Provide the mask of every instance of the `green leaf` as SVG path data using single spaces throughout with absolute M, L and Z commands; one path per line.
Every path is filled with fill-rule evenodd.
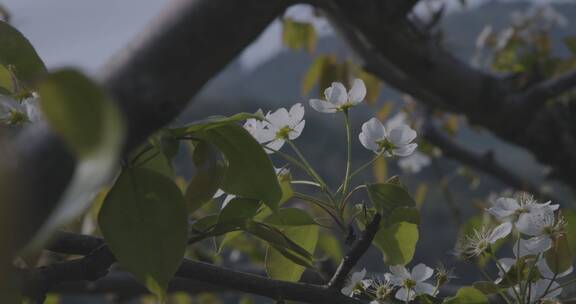
M 319 240 L 318 246 L 321 251 L 326 255 L 336 264 L 340 263 L 343 256 L 343 252 L 340 243 L 340 241 L 330 232 L 323 231 L 321 239 L 320 237 Z
M 99 225 L 106 242 L 121 265 L 136 276 L 148 289 L 163 301 L 165 298 L 167 286 L 180 264 L 184 255 L 187 242 L 187 214 L 184 199 L 179 189 L 174 182 L 162 175 L 151 170 L 140 168 L 133 168 L 124 170 L 108 194 L 101 209 L 99 216 Z
M 382 227 L 377 233 L 374 239 L 374 243 L 379 250 L 383 253 L 385 263 L 389 265 L 407 265 L 413 258 L 419 236 L 418 226 L 414 224 L 406 222 L 394 223 L 388 227 Z
M 218 156 L 212 145 L 207 142 L 198 142 L 194 151 L 194 162 L 196 167 L 196 171 L 192 177 L 186 191 L 185 197 L 188 205 L 189 212 L 193 213 L 207 203 L 210 202 L 222 183 L 225 169 L 218 161 Z
M 377 77 L 371 73 L 367 72 L 363 70 L 359 70 L 356 76 L 364 81 L 367 90 L 366 101 L 371 105 L 375 105 L 381 92 L 383 85 L 381 80 Z
M 46 77 L 38 86 L 38 92 L 40 96 L 40 104 L 44 115 L 50 124 L 64 139 L 67 145 L 80 156 L 86 156 L 99 151 L 111 136 L 105 132 L 110 131 L 109 124 L 112 119 L 120 120 L 112 116 L 119 116 L 118 111 L 99 87 L 84 75 L 74 70 L 61 70 Z
M 289 18 L 283 18 L 283 41 L 284 45 L 291 49 L 298 50 L 303 49 L 311 53 L 315 50 L 317 40 L 315 28 L 312 24 L 305 22 L 299 22 Z
M 564 217 L 567 223 L 566 230 L 565 228 L 566 234 L 566 239 L 567 241 L 569 246 L 570 252 L 575 253 L 576 253 L 576 211 L 573 209 L 570 209 L 566 208 L 562 210 L 562 214 Z
M 287 258 L 277 250 L 272 247 L 269 247 L 266 257 L 266 271 L 269 277 L 275 279 L 287 281 L 296 282 L 300 280 L 301 276 L 305 270 L 305 267 L 299 265 Z M 285 235 L 311 254 L 314 252 L 318 241 L 319 229 L 318 225 L 309 225 L 311 226 L 289 227 L 283 230 Z
M 312 259 L 312 255 L 306 250 L 286 236 L 279 230 L 273 227 L 257 222 L 253 222 L 246 226 L 246 231 L 259 238 L 267 242 L 271 246 L 287 258 L 295 263 L 308 268 L 313 268 Z
M 419 210 L 413 207 L 399 207 L 394 209 L 388 219 L 388 223 L 385 223 L 385 226 L 395 223 L 406 222 L 418 225 L 420 224 L 420 214 Z
M 573 56 L 576 56 L 576 37 L 565 37 L 564 39 L 564 43 L 568 49 L 569 49 Z
M 564 235 L 552 241 L 552 247 L 544 254 L 546 261 L 553 273 L 561 273 L 565 271 L 569 268 L 573 266 L 573 260 L 572 256 L 567 239 L 565 235 Z
M 77 153 L 78 159 L 73 177 L 51 215 L 47 219 L 27 249 L 35 249 L 46 241 L 54 230 L 80 216 L 89 206 L 93 198 L 112 177 L 116 172 L 123 144 L 125 131 L 124 121 L 116 105 L 109 101 L 101 90 L 91 81 L 80 73 L 70 70 L 63 70 L 47 76 L 39 85 L 40 103 L 44 111 L 44 116 L 56 131 L 63 136 L 65 143 Z
M 251 219 L 256 213 L 261 204 L 259 200 L 255 200 L 243 198 L 235 198 L 230 200 L 226 205 L 221 211 L 218 219 L 218 223 L 224 223 L 229 222 L 236 219 Z
M 44 64 L 29 41 L 16 29 L 6 22 L 0 21 L 0 45 L 2 46 L 0 49 L 0 64 L 6 67 L 10 66 L 14 66 L 14 72 L 18 80 L 23 82 L 29 86 L 40 76 L 46 72 L 46 68 Z
M 479 281 L 474 283 L 473 282 L 473 287 L 486 295 L 491 295 L 500 292 L 500 288 L 494 282 L 488 281 Z
M 0 65 L 0 94 L 4 94 L 9 95 L 14 91 L 12 73 L 6 68 L 4 66 Z
M 386 223 L 388 219 L 396 208 L 403 207 L 415 207 L 416 205 L 414 201 L 404 188 L 398 185 L 390 183 L 386 183 L 384 184 L 374 184 L 368 185 L 369 198 L 377 210 L 382 214 L 384 223 Z
M 201 136 L 216 146 L 224 155 L 228 163 L 228 166 L 223 178 L 222 189 L 227 193 L 253 199 L 260 199 L 273 210 L 276 210 L 282 197 L 282 191 L 272 164 L 270 160 L 258 142 L 245 130 L 240 126 L 233 124 L 228 124 L 206 130 L 201 133 Z
M 443 302 L 446 304 L 488 304 L 488 298 L 480 291 L 473 287 L 461 287 L 455 296 L 448 298 Z
M 183 127 L 171 129 L 167 131 L 173 136 L 177 138 L 177 137 L 181 137 L 186 135 L 190 135 L 200 131 L 205 131 L 210 129 L 219 127 L 230 124 L 239 122 L 248 119 L 253 118 L 258 119 L 262 117 L 256 114 L 246 113 L 239 113 L 229 117 L 223 116 L 212 116 L 200 121 L 193 122 Z
M 297 208 L 283 208 L 272 214 L 265 219 L 264 222 L 265 223 L 277 226 L 298 226 L 313 225 L 317 225 L 313 218 L 305 211 L 301 209 Z
M 308 95 L 313 88 L 319 81 L 325 66 L 329 60 L 327 56 L 318 56 L 313 62 L 308 69 L 308 70 L 303 77 L 302 81 L 301 86 L 302 95 Z

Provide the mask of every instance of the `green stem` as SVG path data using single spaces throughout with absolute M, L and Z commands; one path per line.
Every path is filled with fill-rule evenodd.
M 494 256 L 491 252 L 489 255 L 489 256 L 495 263 L 497 267 L 503 274 L 503 275 L 509 283 L 514 283 L 512 282 L 511 282 L 509 277 L 506 276 L 506 272 L 507 273 L 504 268 L 501 264 Z M 521 298 L 516 289 L 515 286 L 512 286 L 511 288 L 518 302 L 519 303 L 523 303 Z
M 350 180 L 351 160 L 351 135 L 350 120 L 348 110 L 346 110 L 342 113 L 344 113 L 344 117 L 346 132 L 347 157 L 346 164 L 345 175 L 342 187 L 342 191 L 343 197 L 346 197 L 348 190 Z M 343 199 L 342 204 L 344 204 L 344 200 Z
M 325 202 L 314 197 L 301 193 L 297 192 L 294 192 L 293 195 L 295 197 L 314 204 L 319 207 L 327 213 L 335 222 L 342 231 L 346 231 L 346 229 L 343 223 L 339 220 L 337 216 L 332 213 L 332 207 Z
M 383 155 L 383 152 L 381 152 L 379 153 L 369 161 L 364 164 L 350 174 L 350 178 L 352 178 L 359 173 L 365 169 L 378 159 L 380 157 Z M 337 193 L 339 193 L 342 191 L 343 187 L 343 185 L 341 185 L 337 190 L 336 194 Z

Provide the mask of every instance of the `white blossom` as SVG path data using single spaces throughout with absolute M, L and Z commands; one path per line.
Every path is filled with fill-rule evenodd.
M 411 142 L 416 138 L 417 134 L 414 130 L 407 125 L 402 124 L 389 130 L 376 118 L 372 118 L 362 125 L 362 131 L 359 135 L 359 140 L 364 147 L 378 154 L 378 153 L 383 152 L 385 156 L 390 156 L 394 155 L 399 156 L 408 156 L 413 153 L 417 146 L 417 144 Z
M 37 95 L 33 93 L 33 96 L 25 99 L 20 102 L 8 97 L 0 97 L 0 123 L 8 125 L 21 125 L 21 124 L 39 121 L 41 118 L 41 113 L 39 109 Z
M 531 213 L 541 211 L 552 214 L 560 207 L 556 204 L 551 204 L 551 200 L 545 203 L 538 203 L 532 196 L 525 194 L 520 194 L 517 198 L 503 197 L 496 199 L 493 203 L 491 207 L 487 209 L 487 212 L 493 215 L 497 219 L 501 221 L 507 221 L 514 222 L 517 226 L 520 221 L 524 222 Z
M 493 229 L 487 229 L 483 227 L 479 230 L 474 230 L 473 234 L 460 241 L 459 247 L 457 250 L 458 255 L 464 258 L 470 258 L 477 257 L 491 250 L 491 245 L 510 234 L 512 230 L 512 223 L 506 222 L 501 224 Z
M 549 249 L 552 245 L 553 240 L 556 239 L 563 234 L 566 223 L 563 217 L 556 218 L 554 214 L 545 209 L 541 209 L 534 212 L 523 214 L 518 221 L 516 225 L 518 230 L 522 233 L 533 237 L 527 240 L 526 241 L 526 246 L 530 251 L 539 252 L 543 252 Z
M 267 128 L 268 124 L 266 121 L 253 118 L 247 120 L 243 126 L 258 142 L 262 144 L 267 143 L 273 140 L 275 135 L 272 131 Z
M 293 140 L 299 137 L 305 125 L 304 114 L 305 113 L 304 108 L 299 102 L 291 107 L 289 111 L 284 108 L 280 108 L 274 112 L 266 114 L 267 128 L 273 135 L 272 140 L 265 145 L 272 150 L 279 150 L 284 144 L 287 139 Z
M 408 173 L 417 173 L 421 171 L 421 169 L 427 166 L 432 162 L 429 156 L 425 154 L 418 151 L 415 151 L 413 154 L 407 157 L 400 159 L 398 162 L 399 167 L 404 171 Z
M 366 273 L 366 269 L 361 270 L 363 271 L 358 272 L 354 272 L 351 277 L 347 284 L 341 289 L 342 294 L 349 296 L 354 296 L 359 294 L 363 291 L 367 289 L 371 284 L 370 280 L 365 279 Z
M 409 272 L 404 266 L 400 265 L 390 267 L 390 273 L 386 274 L 387 279 L 394 285 L 401 288 L 395 294 L 396 299 L 403 301 L 411 301 L 419 294 L 427 294 L 433 296 L 435 296 L 437 292 L 436 288 L 431 283 L 424 282 L 433 276 L 434 270 L 422 263 L 417 265 Z
M 333 82 L 331 86 L 324 91 L 324 93 L 326 100 L 318 99 L 312 99 L 308 102 L 312 108 L 319 112 L 326 113 L 333 113 L 346 110 L 362 102 L 366 95 L 366 87 L 362 79 L 355 79 L 352 87 L 349 92 L 341 82 Z

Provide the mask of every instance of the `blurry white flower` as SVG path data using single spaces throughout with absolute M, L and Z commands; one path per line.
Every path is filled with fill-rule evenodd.
M 486 25 L 477 37 L 476 42 L 476 49 L 480 49 L 484 48 L 492 35 L 493 31 L 493 29 L 491 25 Z
M 27 98 L 20 102 L 8 97 L 0 98 L 0 123 L 8 125 L 20 125 L 26 123 L 35 122 L 41 119 L 41 113 L 39 109 L 38 101 L 35 94 L 33 97 Z
M 501 224 L 493 229 L 487 229 L 483 226 L 481 230 L 474 230 L 473 234 L 468 236 L 460 242 L 457 252 L 460 257 L 467 259 L 480 256 L 485 253 L 489 252 L 491 249 L 491 245 L 497 241 L 509 235 L 512 230 L 512 223 L 506 222 Z
M 384 152 L 385 157 L 394 155 L 399 156 L 408 156 L 413 153 L 417 146 L 417 144 L 411 142 L 416 138 L 417 133 L 407 125 L 401 125 L 388 130 L 377 118 L 373 118 L 362 125 L 362 131 L 359 135 L 359 139 L 364 147 L 376 153 Z
M 436 295 L 437 291 L 433 284 L 424 282 L 433 276 L 434 270 L 431 268 L 421 263 L 415 266 L 410 273 L 405 267 L 400 265 L 394 266 L 390 266 L 391 273 L 387 273 L 386 276 L 393 285 L 400 287 L 400 288 L 395 295 L 396 299 L 403 301 L 412 301 L 417 294 L 427 294 L 432 296 Z
M 432 162 L 429 156 L 425 154 L 418 151 L 415 151 L 413 154 L 407 157 L 400 159 L 398 162 L 399 167 L 404 171 L 408 173 L 417 173 L 421 171 L 421 169 L 427 166 Z
M 349 296 L 354 296 L 359 294 L 370 286 L 371 282 L 372 281 L 364 279 L 366 275 L 366 269 L 361 270 L 363 271 L 353 273 L 351 277 L 346 286 L 341 289 L 342 294 Z
M 305 120 L 303 120 L 304 114 L 304 107 L 299 102 L 291 107 L 289 111 L 284 108 L 280 108 L 274 112 L 266 114 L 266 118 L 268 123 L 267 127 L 273 135 L 273 139 L 265 145 L 274 150 L 279 150 L 284 144 L 287 139 L 293 140 L 299 137 L 305 125 Z
M 385 127 L 390 130 L 391 129 L 405 125 L 409 125 L 408 121 L 408 117 L 406 113 L 402 111 L 398 112 L 393 116 L 386 120 Z
M 496 199 L 491 207 L 487 209 L 487 212 L 491 214 L 499 220 L 502 221 L 508 221 L 517 222 L 531 213 L 542 210 L 548 213 L 554 213 L 560 206 L 556 204 L 551 204 L 551 200 L 545 203 L 539 203 L 531 196 L 527 194 L 520 194 L 517 198 L 503 197 Z
M 349 92 L 348 92 L 343 84 L 339 82 L 333 82 L 331 86 L 324 91 L 324 93 L 326 100 L 316 99 L 312 99 L 308 102 L 312 108 L 319 112 L 326 113 L 333 113 L 346 110 L 362 102 L 366 95 L 366 88 L 362 79 L 355 79 L 352 87 Z
M 499 33 L 497 37 L 496 44 L 496 50 L 501 50 L 505 48 L 510 40 L 514 35 L 515 33 L 515 29 L 510 27 L 509 27 Z

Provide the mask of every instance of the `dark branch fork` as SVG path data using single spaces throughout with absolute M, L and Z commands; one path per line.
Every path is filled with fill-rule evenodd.
M 325 286 L 302 283 L 293 283 L 271 279 L 257 275 L 227 269 L 209 264 L 185 259 L 175 275 L 181 278 L 191 279 L 221 287 L 255 294 L 275 299 L 298 301 L 310 303 L 330 303 L 357 304 L 362 302 L 341 294 L 340 290 L 350 272 L 369 247 L 380 226 L 381 215 L 376 214 L 359 238 L 345 256 L 329 284 Z M 41 304 L 47 292 L 64 282 L 77 281 L 94 281 L 106 275 L 110 267 L 116 260 L 101 238 L 64 232 L 59 232 L 51 244 L 45 249 L 59 253 L 86 256 L 75 260 L 57 263 L 23 272 L 23 293 Z

